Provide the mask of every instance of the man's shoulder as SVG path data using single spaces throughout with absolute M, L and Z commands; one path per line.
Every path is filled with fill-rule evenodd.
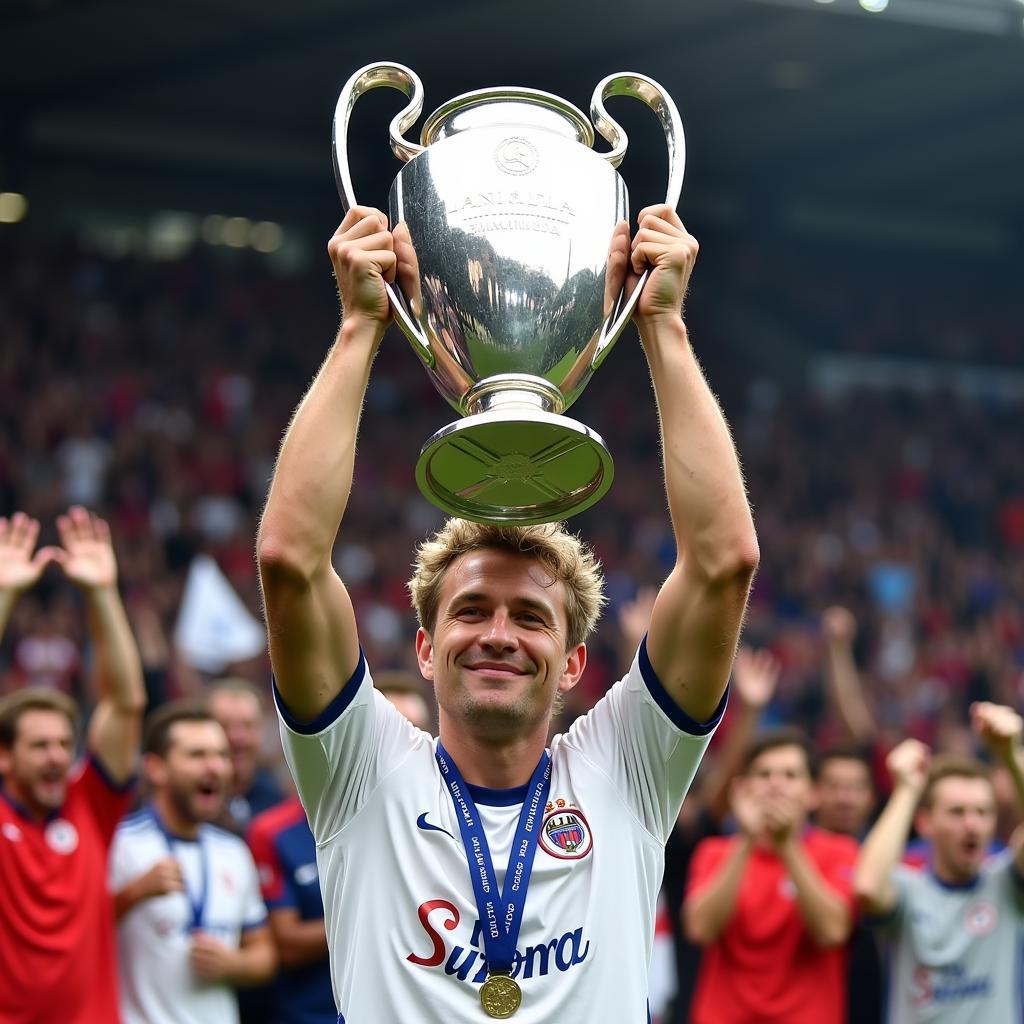
M 244 839 L 233 832 L 218 825 L 205 823 L 200 826 L 200 835 L 203 841 L 211 850 L 220 850 L 233 854 L 243 854 L 247 860 L 251 855 L 248 846 Z

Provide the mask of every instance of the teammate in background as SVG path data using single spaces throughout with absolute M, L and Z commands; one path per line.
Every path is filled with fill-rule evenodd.
M 985 857 L 996 826 L 995 797 L 987 769 L 980 763 L 960 758 L 931 759 L 927 746 L 910 738 L 892 750 L 887 763 L 895 785 L 884 811 L 864 843 L 854 882 L 862 906 L 893 939 L 888 1019 L 894 1024 L 1020 1021 L 1022 1017 L 1019 938 L 1024 904 L 1024 844 L 992 861 Z M 1013 709 L 985 702 L 971 705 L 972 729 L 1013 778 L 1019 807 L 1024 810 L 1024 766 L 1021 745 L 1022 719 Z M 928 870 L 918 870 L 899 864 L 912 823 L 931 844 L 932 857 Z
M 87 1024 L 118 1021 L 113 910 L 105 884 L 109 846 L 118 820 L 127 809 L 139 751 L 140 724 L 145 702 L 141 664 L 117 588 L 117 567 L 107 524 L 78 506 L 56 520 L 61 546 L 35 549 L 40 524 L 22 513 L 0 520 L 0 635 L 17 597 L 36 582 L 47 565 L 54 562 L 85 596 L 93 656 L 97 702 L 87 729 L 85 761 L 74 767 L 78 708 L 66 695 L 39 689 L 21 690 L 0 701 L 0 1019 L 7 1024 Z
M 806 826 L 814 800 L 813 769 L 807 738 L 794 729 L 780 729 L 757 740 L 749 751 L 745 773 L 733 786 L 733 813 L 740 832 L 733 837 L 707 839 L 695 850 L 683 918 L 689 938 L 704 947 L 691 1019 L 694 1024 L 841 1024 L 846 1018 L 846 943 L 850 935 L 855 911 L 851 880 L 858 848 L 851 839 Z
M 332 989 L 324 913 L 316 859 L 316 845 L 300 801 L 295 796 L 254 818 L 248 839 L 255 860 L 280 966 L 275 984 L 274 1007 L 268 1018 L 276 1024 L 336 1024 L 337 1016 Z M 374 684 L 417 729 L 429 730 L 432 725 L 421 681 L 407 672 L 382 672 Z
M 152 802 L 118 826 L 111 855 L 110 888 L 114 892 L 118 926 L 121 1007 L 124 1024 L 230 1024 L 239 1020 L 234 988 L 261 984 L 271 978 L 277 964 L 253 861 L 244 841 L 212 824 L 221 819 L 230 784 L 231 766 L 227 737 L 204 703 L 177 700 L 163 705 L 146 721 L 144 768 Z
M 279 804 L 286 796 L 275 775 L 262 764 L 265 730 L 265 707 L 262 693 L 252 682 L 241 678 L 225 678 L 213 682 L 207 692 L 207 702 L 211 712 L 223 728 L 228 739 L 232 769 L 230 792 L 226 808 L 225 825 L 239 835 L 245 835 L 253 816 Z
M 821 625 L 824 647 L 825 693 L 839 722 L 843 728 L 849 742 L 859 745 L 866 750 L 873 750 L 880 741 L 878 725 L 868 702 L 854 656 L 854 642 L 857 631 L 857 622 L 852 612 L 842 606 L 833 606 L 826 609 L 822 616 Z
M 409 258 L 377 210 L 352 208 L 329 245 L 346 315 L 340 334 L 293 419 L 281 449 L 259 535 L 258 553 L 286 752 L 316 840 L 335 990 L 343 1016 L 351 1020 L 473 1021 L 515 1009 L 526 1024 L 570 1018 L 641 1024 L 647 1020 L 646 985 L 664 846 L 691 778 L 719 718 L 758 550 L 739 466 L 727 426 L 694 358 L 680 312 L 697 247 L 669 207 L 642 210 L 631 249 L 627 224 L 618 228 L 611 269 L 630 270 L 628 288 L 651 270 L 635 315 L 658 397 L 668 499 L 679 558 L 655 602 L 650 629 L 628 673 L 593 710 L 545 750 L 555 696 L 574 687 L 586 665 L 586 642 L 604 598 L 593 555 L 561 527 L 491 528 L 453 519 L 420 549 L 411 588 L 420 623 L 415 643 L 420 669 L 438 697 L 440 738 L 436 747 L 372 689 L 349 594 L 332 567 L 331 553 L 351 489 L 357 428 L 372 361 L 392 313 L 382 281 L 410 273 Z

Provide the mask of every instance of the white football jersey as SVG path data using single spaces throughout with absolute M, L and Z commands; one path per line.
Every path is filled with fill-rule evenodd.
M 278 702 L 285 751 L 316 840 L 335 996 L 343 1022 L 442 1024 L 487 1020 L 478 998 L 486 974 L 480 924 L 456 812 L 435 760 L 435 741 L 411 725 L 373 686 L 363 658 L 351 680 L 318 719 L 304 727 Z M 703 726 L 690 720 L 662 689 L 642 646 L 629 672 L 589 713 L 551 743 L 552 778 L 513 968 L 523 999 L 514 1019 L 525 1024 L 591 1024 L 595 1021 L 646 1024 L 648 976 L 656 903 L 664 867 L 664 848 L 684 796 L 720 716 Z M 526 789 L 492 790 L 470 786 L 489 843 L 499 886 L 502 882 Z
M 173 893 L 139 902 L 117 924 L 120 1003 L 123 1024 L 238 1024 L 238 1008 L 233 988 L 225 984 L 205 982 L 194 975 L 188 962 L 194 918 L 191 899 L 203 892 L 203 860 L 208 885 L 201 929 L 237 949 L 243 929 L 264 925 L 267 916 L 260 892 L 255 866 L 245 841 L 215 826 L 201 825 L 198 841 L 170 837 L 170 843 L 148 808 L 125 819 L 116 831 L 110 858 L 110 891 L 116 892 L 173 852 L 181 867 L 187 893 Z

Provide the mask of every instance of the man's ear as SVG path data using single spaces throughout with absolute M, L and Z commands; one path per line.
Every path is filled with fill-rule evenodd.
M 142 760 L 143 774 L 150 787 L 161 787 L 166 785 L 169 773 L 164 759 L 153 753 L 145 753 Z
M 566 666 L 561 675 L 558 682 L 558 689 L 559 693 L 565 693 L 573 689 L 579 680 L 586 666 L 587 658 L 587 651 L 585 643 L 580 643 L 568 652 Z
M 423 627 L 418 627 L 415 644 L 417 659 L 422 676 L 429 681 L 434 681 L 432 638 Z

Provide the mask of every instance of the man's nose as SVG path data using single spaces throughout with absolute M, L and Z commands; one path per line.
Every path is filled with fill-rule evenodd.
M 516 646 L 516 639 L 510 616 L 505 612 L 499 610 L 490 617 L 486 628 L 481 639 L 482 643 L 490 647 L 509 648 Z

